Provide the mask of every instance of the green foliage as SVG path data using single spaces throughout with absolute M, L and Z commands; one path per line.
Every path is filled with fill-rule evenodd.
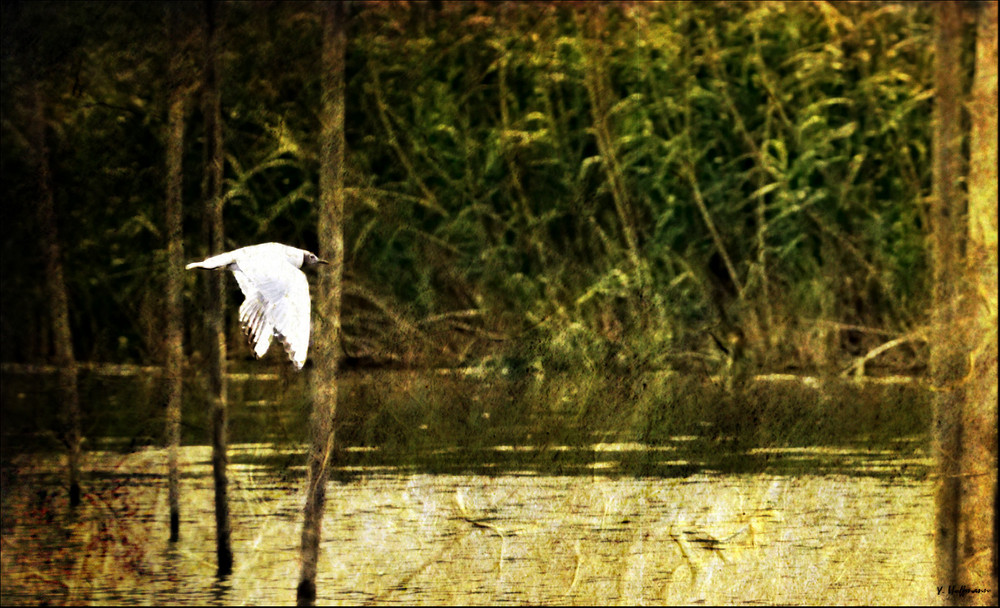
M 754 3 L 611 4 L 588 8 L 524 2 L 515 8 L 473 3 L 355 4 L 348 31 L 346 254 L 349 289 L 344 311 L 348 355 L 472 365 L 490 354 L 558 370 L 673 366 L 672 352 L 703 348 L 706 333 L 721 322 L 743 328 L 757 360 L 776 367 L 809 365 L 810 358 L 791 348 L 823 320 L 903 331 L 923 322 L 929 276 L 922 215 L 930 178 L 930 14 L 921 5 Z M 47 93 L 53 166 L 78 357 L 142 361 L 159 359 L 159 313 L 165 242 L 162 228 L 166 39 L 162 4 L 100 4 L 92 11 L 35 3 L 4 12 L 3 69 L 4 361 L 44 358 L 45 340 L 26 336 L 44 326 L 32 214 L 33 170 L 24 134 L 30 106 L 21 90 L 38 79 Z M 233 247 L 269 240 L 316 248 L 320 24 L 311 4 L 225 4 L 221 64 L 226 166 L 226 238 Z M 192 96 L 186 162 L 186 255 L 199 256 L 201 128 L 196 96 Z M 196 82 L 201 61 L 199 12 L 188 8 L 190 80 Z M 457 311 L 475 311 L 463 324 L 442 318 Z M 29 53 L 33 34 L 42 42 Z

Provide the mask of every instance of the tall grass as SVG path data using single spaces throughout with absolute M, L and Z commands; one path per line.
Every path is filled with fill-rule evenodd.
M 473 3 L 356 5 L 350 21 L 347 75 L 346 343 L 348 357 L 394 363 L 467 364 L 502 356 L 544 365 L 601 368 L 615 361 L 651 369 L 677 368 L 677 352 L 724 360 L 709 337 L 735 336 L 752 368 L 837 369 L 892 336 L 907 334 L 925 322 L 927 284 L 923 202 L 929 188 L 929 14 L 922 5 L 752 3 L 567 4 L 523 3 L 499 7 Z M 157 210 L 162 172 L 136 166 L 134 158 L 155 158 L 159 150 L 166 92 L 154 77 L 168 56 L 154 19 L 134 5 L 115 5 L 103 16 L 115 23 L 111 39 L 97 20 L 82 18 L 70 55 L 85 58 L 84 102 L 59 88 L 74 78 L 53 78 L 55 171 L 73 222 L 65 233 L 76 348 L 84 358 L 155 361 L 161 356 L 155 292 L 166 259 Z M 227 5 L 222 91 L 226 137 L 226 225 L 231 245 L 277 240 L 309 247 L 315 240 L 318 152 L 318 19 L 309 5 L 269 6 Z M 25 278 L 35 271 L 23 233 L 5 242 L 4 358 L 38 359 L 45 347 L 16 330 L 43 322 L 33 310 L 42 297 Z M 4 137 L 4 198 L 27 199 L 17 137 Z M 29 74 L 13 55 L 4 77 L 11 89 Z M 30 215 L 15 205 L 10 224 L 30 226 Z M 4 100 L 15 132 L 20 97 Z M 187 161 L 196 166 L 202 151 L 193 145 Z

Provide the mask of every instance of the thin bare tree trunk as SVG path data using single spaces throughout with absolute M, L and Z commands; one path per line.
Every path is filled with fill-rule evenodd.
M 342 223 L 344 198 L 343 177 L 345 140 L 344 129 L 345 104 L 344 85 L 346 42 L 346 8 L 343 2 L 322 5 L 323 41 L 321 68 L 323 72 L 319 227 L 319 255 L 330 262 L 329 268 L 319 274 L 316 304 L 312 384 L 311 446 L 309 456 L 309 472 L 303 526 L 301 552 L 302 568 L 297 593 L 297 605 L 314 605 L 316 597 L 316 581 L 326 486 L 334 437 L 333 421 L 337 402 L 337 376 L 339 361 L 341 324 L 340 315 L 344 255 Z
M 69 501 L 72 507 L 78 506 L 81 500 L 80 471 L 81 441 L 81 416 L 78 386 L 78 372 L 73 350 L 68 308 L 68 297 L 64 277 L 46 140 L 45 102 L 40 86 L 36 82 L 34 92 L 35 113 L 32 123 L 32 134 L 38 183 L 38 208 L 42 233 L 41 249 L 45 258 L 46 285 L 51 305 L 50 311 L 53 343 L 55 353 L 54 362 L 58 369 L 58 385 L 62 403 L 62 416 L 68 453 Z
M 178 25 L 173 10 L 168 8 L 168 33 L 174 53 L 171 62 L 171 87 L 168 115 L 166 160 L 167 169 L 166 224 L 168 257 L 166 276 L 165 318 L 166 322 L 165 335 L 166 357 L 164 370 L 167 388 L 166 433 L 168 448 L 168 495 L 170 514 L 170 542 L 179 541 L 180 521 L 180 475 L 178 459 L 181 422 L 183 344 L 183 309 L 181 296 L 183 267 L 182 196 L 183 173 L 182 162 L 184 137 L 186 92 L 182 82 L 179 55 L 176 42 Z
M 215 496 L 217 575 L 221 577 L 231 573 L 233 566 L 228 490 L 226 351 L 224 324 L 225 272 L 208 273 L 206 285 L 207 362 L 211 403 L 212 431 L 212 459 Z M 221 116 L 221 104 L 218 86 L 217 61 L 218 57 L 217 6 L 213 0 L 206 0 L 204 84 L 204 101 L 206 161 L 203 189 L 207 211 L 203 220 L 203 233 L 210 244 L 212 253 L 225 251 L 222 190 L 223 166 Z
M 934 282 L 932 320 L 935 338 L 931 342 L 931 372 L 935 388 L 934 436 L 938 473 L 936 485 L 936 562 L 937 584 L 942 586 L 958 584 L 958 540 L 961 497 L 962 419 L 964 362 L 958 316 L 961 269 L 961 236 L 964 232 L 961 210 L 962 200 L 958 185 L 961 174 L 961 116 L 962 98 L 960 61 L 962 22 L 960 3 L 946 2 L 937 5 L 938 15 L 935 42 L 935 83 L 933 177 L 933 199 L 931 213 L 931 234 Z
M 970 589 L 990 589 L 993 593 L 972 593 L 964 597 L 970 604 L 997 605 L 997 531 L 996 524 L 997 476 L 998 322 L 998 254 L 997 250 L 998 222 L 997 188 L 998 176 L 997 138 L 998 134 L 997 102 L 998 88 L 997 46 L 998 6 L 996 2 L 979 3 L 974 80 L 970 108 L 971 119 L 970 166 L 968 183 L 969 207 L 968 281 L 971 287 L 968 308 L 972 328 L 969 384 L 965 411 L 962 422 L 963 428 L 961 531 L 958 537 L 960 562 L 958 583 Z

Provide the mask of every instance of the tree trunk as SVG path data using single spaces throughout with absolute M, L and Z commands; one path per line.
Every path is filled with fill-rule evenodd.
M 964 362 L 958 312 L 961 264 L 961 236 L 964 232 L 961 209 L 962 201 L 960 189 L 961 117 L 962 99 L 960 63 L 962 20 L 960 3 L 945 2 L 937 5 L 934 70 L 936 91 L 934 111 L 933 194 L 931 213 L 931 235 L 934 283 L 932 311 L 931 370 L 935 391 L 934 436 L 938 472 L 936 484 L 936 563 L 937 585 L 945 586 L 958 584 L 958 538 L 961 495 L 962 418 Z
M 217 576 L 226 576 L 232 572 L 233 560 L 228 494 L 227 415 L 226 350 L 224 324 L 225 272 L 207 273 L 205 305 L 207 332 L 206 348 L 212 423 L 212 454 L 217 542 Z M 218 86 L 217 60 L 218 56 L 217 5 L 213 0 L 206 0 L 204 85 L 205 140 L 206 144 L 203 194 L 206 205 L 206 213 L 203 219 L 203 234 L 213 254 L 225 251 L 222 194 L 223 164 L 220 96 Z
M 997 184 L 998 176 L 997 125 L 997 35 L 998 7 L 996 2 L 979 3 L 974 80 L 970 107 L 970 167 L 968 183 L 969 201 L 969 239 L 967 255 L 968 280 L 971 287 L 968 308 L 972 329 L 969 383 L 963 426 L 961 531 L 958 536 L 960 562 L 958 583 L 972 589 L 990 589 L 993 593 L 969 594 L 964 598 L 972 604 L 988 605 L 997 603 L 997 536 L 995 508 L 997 497 L 997 374 L 998 329 Z
M 183 265 L 182 200 L 183 171 L 182 166 L 186 93 L 181 79 L 180 54 L 176 40 L 178 26 L 174 11 L 168 8 L 168 34 L 173 52 L 171 63 L 171 86 L 168 115 L 166 161 L 167 168 L 166 215 L 166 227 L 168 255 L 166 277 L 165 320 L 165 377 L 167 386 L 166 435 L 168 447 L 168 494 L 170 514 L 170 542 L 179 541 L 180 519 L 180 476 L 178 458 L 181 420 L 183 345 L 183 309 L 181 296 Z
M 302 567 L 297 593 L 297 605 L 314 605 L 316 597 L 316 580 L 328 468 L 334 437 L 333 421 L 337 400 L 337 374 L 339 362 L 341 283 L 344 262 L 342 221 L 344 197 L 343 176 L 345 142 L 344 127 L 345 105 L 344 86 L 346 42 L 346 6 L 341 1 L 323 5 L 322 92 L 323 97 L 321 143 L 319 234 L 319 255 L 330 263 L 329 268 L 319 274 L 316 302 L 312 384 L 311 446 L 309 456 L 309 473 L 303 526 L 301 552 Z
M 54 362 L 58 369 L 58 387 L 62 403 L 61 417 L 68 451 L 69 501 L 72 507 L 79 506 L 81 499 L 80 474 L 81 436 L 81 418 L 77 366 L 73 352 L 72 337 L 69 320 L 68 299 L 64 276 L 54 203 L 54 199 L 45 134 L 46 130 L 45 104 L 40 85 L 36 82 L 34 92 L 35 114 L 33 118 L 32 133 L 38 189 L 38 208 L 42 233 L 41 250 L 45 258 L 46 286 L 51 305 L 50 314 L 54 352 Z

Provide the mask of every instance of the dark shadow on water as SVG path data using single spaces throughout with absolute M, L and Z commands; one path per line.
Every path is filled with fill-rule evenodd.
M 481 448 L 458 448 L 451 446 L 424 448 L 408 453 L 344 448 L 336 450 L 331 478 L 343 482 L 374 473 L 410 473 L 499 476 L 503 475 L 637 477 L 683 478 L 698 474 L 736 475 L 747 474 L 791 475 L 837 475 L 880 478 L 890 482 L 901 478 L 923 480 L 929 472 L 929 464 L 919 451 L 914 454 L 910 450 L 874 452 L 866 448 L 806 449 L 789 453 L 781 450 L 744 452 L 728 451 L 724 449 L 706 450 L 702 439 L 680 441 L 681 446 L 591 446 L 551 448 L 532 446 Z M 254 465 L 274 470 L 285 482 L 305 475 L 301 467 L 306 452 L 274 454 L 267 450 L 256 452 L 252 448 L 232 457 L 234 463 Z
M 930 401 L 927 392 L 917 385 L 866 385 L 833 379 L 822 391 L 795 383 L 751 385 L 735 397 L 705 379 L 668 375 L 636 375 L 624 377 L 559 376 L 554 378 L 473 378 L 426 373 L 348 374 L 343 380 L 338 403 L 334 478 L 344 479 L 376 469 L 438 474 L 622 476 L 678 478 L 700 473 L 731 474 L 836 474 L 885 478 L 924 478 L 928 472 Z M 270 440 L 283 445 L 300 429 L 307 429 L 308 404 L 256 405 L 244 428 L 276 429 Z M 302 462 L 302 455 L 263 456 L 259 463 L 286 471 Z M 241 453 L 234 461 L 254 456 Z
M 344 480 L 374 470 L 443 474 L 686 477 L 697 473 L 738 474 L 836 474 L 885 478 L 924 478 L 928 473 L 930 396 L 919 384 L 868 385 L 833 378 L 820 390 L 794 382 L 750 385 L 735 397 L 704 378 L 667 374 L 523 376 L 470 376 L 429 371 L 394 370 L 343 374 L 338 397 L 334 478 Z M 289 480 L 302 476 L 310 406 L 306 375 L 272 374 L 230 384 L 229 442 L 250 448 L 231 451 L 232 463 L 260 465 Z M 81 375 L 87 449 L 126 453 L 162 444 L 164 422 L 162 387 L 157 379 L 104 378 L 93 375 Z M 56 392 L 38 378 L 3 374 L 3 463 L 18 453 L 63 451 Z M 207 445 L 209 437 L 205 402 L 193 377 L 185 385 L 183 442 L 188 445 Z

